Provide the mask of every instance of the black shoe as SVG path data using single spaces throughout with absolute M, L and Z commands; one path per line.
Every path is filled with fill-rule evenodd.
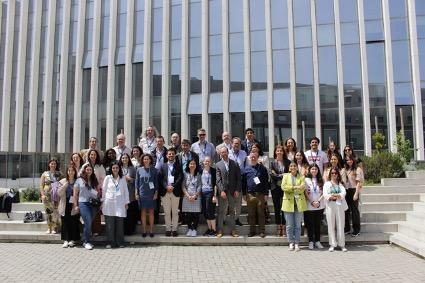
M 171 231 L 166 231 L 165 236 L 167 237 L 171 237 Z
M 210 230 L 209 236 L 215 237 L 217 235 L 216 231 L 212 230 Z
M 173 237 L 177 237 L 178 235 L 177 231 L 172 231 L 172 235 Z
M 145 238 L 147 235 L 147 233 L 142 233 L 142 237 Z
M 151 234 L 149 235 L 152 239 L 154 237 L 154 233 L 150 233 Z
M 235 220 L 235 224 L 239 226 L 243 226 L 243 224 L 239 221 L 241 220 L 237 219 Z
M 207 229 L 203 235 L 203 236 L 207 236 L 210 235 L 210 234 L 212 230 L 208 229 Z
M 250 232 L 248 235 L 248 237 L 254 237 L 256 234 L 254 232 Z
M 352 237 L 356 237 L 360 235 L 360 232 L 353 232 L 351 235 Z

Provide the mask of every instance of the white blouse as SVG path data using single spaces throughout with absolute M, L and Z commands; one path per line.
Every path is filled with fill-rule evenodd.
M 306 190 L 307 200 L 308 210 L 317 210 L 324 209 L 325 205 L 325 199 L 322 197 L 323 193 L 323 188 L 318 186 L 316 178 L 311 179 L 309 178 L 305 178 Z M 318 201 L 321 203 L 320 204 L 319 208 L 313 207 L 311 203 L 314 201 Z
M 124 177 L 122 178 L 114 179 L 111 175 L 107 175 L 104 180 L 103 184 L 102 197 L 102 211 L 104 215 L 109 216 L 126 217 L 127 213 L 125 205 L 129 203 L 129 195 L 128 190 L 127 183 Z

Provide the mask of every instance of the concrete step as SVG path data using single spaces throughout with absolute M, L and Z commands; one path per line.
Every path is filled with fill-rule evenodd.
M 44 211 L 44 207 L 42 203 L 36 202 L 24 202 L 20 203 L 16 203 L 12 204 L 12 211 L 18 211 L 29 212 L 33 212 L 36 210 Z
M 404 172 L 406 173 L 406 178 L 420 178 L 425 179 L 425 170 L 420 170 L 416 171 L 408 171 Z
M 360 209 L 362 213 L 366 212 L 379 211 L 386 211 L 390 212 L 395 211 L 412 211 L 414 203 L 410 202 L 363 202 L 360 208 Z
M 373 211 L 369 212 L 362 212 L 361 217 L 361 221 L 365 223 L 377 222 L 382 223 L 386 223 L 394 221 L 405 221 L 406 219 L 406 212 L 402 211 L 388 211 L 390 212 L 382 211 Z
M 423 242 L 425 241 L 425 230 L 423 226 L 420 226 L 413 223 L 405 222 L 399 222 L 398 228 L 398 232 L 399 232 L 404 235 Z
M 362 194 L 363 196 L 367 194 L 394 194 L 406 192 L 411 193 L 425 193 L 425 185 L 421 185 L 401 186 L 385 186 L 379 185 L 381 186 L 366 186 L 362 188 Z
M 425 183 L 424 179 L 422 178 L 385 178 L 381 179 L 381 184 L 384 186 L 401 186 L 420 185 L 424 185 Z
M 423 201 L 425 197 L 421 194 L 415 193 L 397 193 L 395 194 L 366 194 L 361 196 L 363 203 L 374 202 L 416 202 Z
M 181 233 L 178 237 L 166 237 L 163 235 L 156 235 L 152 238 L 148 237 L 144 238 L 137 234 L 125 237 L 125 241 L 132 244 L 141 245 L 209 245 L 215 246 L 220 245 L 224 246 L 229 245 L 236 245 L 240 246 L 253 245 L 257 245 L 261 246 L 268 245 L 284 246 L 288 245 L 287 238 L 267 235 L 264 239 L 257 236 L 251 238 L 246 236 L 242 236 L 235 238 L 229 236 L 225 236 L 221 238 L 200 236 L 196 237 L 187 237 Z M 48 235 L 42 232 L 14 231 L 0 231 L 0 242 L 19 242 L 42 243 L 61 243 L 60 235 Z M 346 244 L 379 244 L 388 243 L 392 233 L 362 233 L 357 237 L 346 236 Z M 105 236 L 93 237 L 95 248 L 104 248 L 106 240 Z M 305 246 L 309 243 L 307 237 L 301 236 L 301 245 Z M 321 243 L 328 243 L 328 236 L 321 236 Z
M 425 215 L 423 212 L 413 211 L 411 212 L 407 212 L 406 215 L 406 221 L 409 223 L 413 223 L 422 227 L 425 227 Z
M 421 212 L 425 214 L 425 203 L 423 202 L 416 202 L 415 204 L 414 202 L 413 209 L 413 210 L 417 212 Z
M 390 242 L 410 251 L 420 256 L 425 257 L 425 244 L 423 241 L 419 241 L 416 239 L 403 234 L 404 233 L 395 233 L 392 235 L 390 235 Z
M 6 213 L 0 213 L 0 220 L 9 220 L 7 219 L 14 220 L 21 220 L 21 222 L 24 218 L 25 213 L 28 213 L 24 211 L 12 211 L 9 215 L 10 218 L 8 218 Z M 44 210 L 41 210 L 44 218 L 45 213 Z M 32 212 L 34 212 L 33 210 Z

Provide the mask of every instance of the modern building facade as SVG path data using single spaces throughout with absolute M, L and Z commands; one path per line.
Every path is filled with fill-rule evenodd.
M 143 129 L 153 123 L 164 136 L 175 130 L 188 139 L 196 135 L 196 128 L 205 128 L 211 141 L 216 142 L 224 129 L 243 137 L 243 129 L 251 126 L 268 151 L 282 139 L 293 136 L 301 147 L 309 137 L 318 136 L 325 146 L 331 138 L 341 145 L 350 144 L 358 151 L 370 154 L 373 146 L 371 137 L 377 130 L 384 133 L 388 147 L 393 150 L 397 131 L 402 130 L 415 146 L 417 159 L 424 159 L 425 53 L 425 0 L 153 0 L 2 0 L 0 7 L 0 81 L 1 137 L 0 152 L 71 152 L 86 147 L 89 136 L 98 136 L 102 149 L 113 146 L 117 133 L 126 133 L 128 144 L 135 144 Z

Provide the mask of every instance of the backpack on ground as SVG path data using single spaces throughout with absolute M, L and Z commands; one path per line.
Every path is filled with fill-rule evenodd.
M 1 196 L 0 197 L 0 212 L 2 213 L 6 213 L 8 217 L 9 218 L 10 218 L 9 213 L 11 212 L 12 208 L 13 193 L 9 191 L 10 192 L 7 192 Z

